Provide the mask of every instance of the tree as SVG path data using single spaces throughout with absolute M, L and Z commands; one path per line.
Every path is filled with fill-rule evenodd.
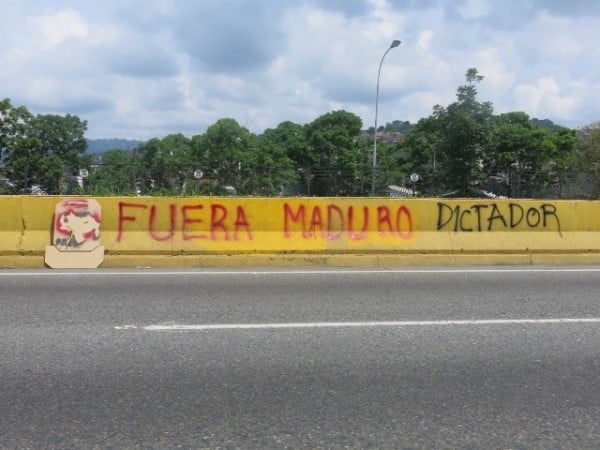
M 577 139 L 574 131 L 566 128 L 551 128 L 536 125 L 541 121 L 532 121 L 525 112 L 510 112 L 494 117 L 494 126 L 490 147 L 484 158 L 484 169 L 489 178 L 504 178 L 507 182 L 506 192 L 498 192 L 513 197 L 534 197 L 548 195 L 552 184 L 558 188 L 555 195 L 562 197 L 563 187 L 575 164 Z M 495 190 L 498 191 L 502 186 L 498 184 Z
M 143 192 L 164 195 L 178 195 L 182 193 L 185 187 L 186 181 L 190 179 L 194 170 L 191 147 L 191 141 L 182 134 L 178 133 L 169 135 L 161 139 L 155 138 L 139 145 L 138 150 L 141 156 L 141 183 Z
M 551 175 L 558 186 L 558 197 L 562 198 L 564 186 L 568 178 L 574 176 L 573 171 L 576 165 L 578 141 L 576 131 L 563 127 L 552 133 L 552 138 L 554 145 L 553 151 L 551 155 Z
M 345 196 L 358 194 L 360 183 L 356 183 L 360 176 L 361 155 L 359 151 L 358 139 L 362 125 L 361 118 L 351 113 L 341 110 L 322 115 L 314 121 L 306 126 L 305 130 L 308 147 L 307 156 L 309 174 L 311 181 L 311 190 L 308 194 L 323 196 Z
M 85 150 L 87 145 L 84 136 L 88 122 L 80 120 L 77 116 L 39 115 L 34 117 L 25 107 L 14 108 L 10 103 L 10 99 L 4 99 L 0 104 L 0 158 L 4 166 L 3 171 L 15 184 L 20 191 L 28 191 L 34 184 L 39 186 L 46 192 L 50 194 L 60 194 L 63 187 L 62 180 L 71 175 L 80 167 L 79 157 Z
M 0 161 L 7 156 L 15 139 L 26 137 L 28 132 L 33 115 L 23 106 L 17 107 L 13 106 L 9 98 L 5 98 L 0 101 Z
M 300 173 L 296 171 L 295 162 L 292 158 L 293 155 L 301 160 L 306 150 L 306 143 L 302 126 L 288 121 L 280 124 L 274 129 L 267 129 L 258 139 L 258 153 L 256 174 L 257 178 L 255 183 L 259 194 L 273 195 L 281 192 L 282 188 L 295 186 L 300 178 Z
M 523 112 L 509 112 L 494 117 L 494 127 L 489 151 L 484 155 L 484 166 L 488 180 L 501 178 L 507 181 L 503 184 L 497 184 L 493 189 L 496 193 L 514 197 L 519 196 L 523 189 L 522 182 L 527 180 L 531 181 L 532 164 L 531 156 L 538 152 L 538 143 L 533 134 L 534 127 L 527 114 Z
M 87 142 L 85 138 L 85 133 L 87 129 L 87 121 L 79 119 L 79 117 L 68 114 L 66 116 L 52 115 L 37 115 L 32 122 L 32 136 L 36 138 L 40 144 L 35 153 L 31 155 L 33 170 L 36 175 L 37 182 L 47 193 L 56 194 L 62 192 L 61 180 L 75 175 L 80 167 L 80 155 L 84 153 L 87 147 Z
M 0 101 L 0 173 L 6 176 L 15 186 L 16 190 L 23 190 L 30 186 L 35 178 L 35 174 L 31 170 L 31 162 L 29 156 L 39 145 L 39 142 L 31 136 L 31 123 L 34 117 L 24 106 L 16 107 L 12 105 L 10 99 L 6 98 Z
M 479 185 L 484 178 L 483 161 L 490 144 L 490 138 L 492 127 L 493 108 L 491 102 L 478 102 L 476 84 L 482 81 L 484 77 L 474 68 L 469 68 L 465 75 L 467 84 L 457 88 L 457 101 L 445 107 L 438 105 L 434 106 L 432 115 L 419 121 L 399 147 L 407 160 L 405 167 L 420 174 L 422 178 L 422 185 L 429 185 L 431 194 L 451 190 L 455 195 L 470 196 L 473 186 Z
M 313 177 L 311 171 L 315 163 L 313 156 L 310 152 L 306 137 L 306 127 L 289 121 L 284 121 L 272 130 L 266 130 L 264 134 L 265 137 L 283 147 L 294 168 L 295 172 L 294 180 L 300 184 L 301 192 L 311 194 L 311 182 Z
M 302 125 L 288 121 L 284 121 L 278 125 L 275 129 L 265 131 L 263 135 L 285 147 L 287 156 L 299 167 L 303 167 L 309 165 L 313 161 L 308 153 L 308 145 L 306 140 L 305 129 Z
M 550 120 L 549 119 L 545 119 L 541 120 L 536 118 L 532 118 L 531 120 L 531 124 L 536 127 L 543 128 L 545 128 L 553 131 L 557 131 L 562 128 L 561 126 L 556 124 Z
M 477 93 L 476 84 L 484 80 L 475 68 L 469 68 L 466 73 L 467 84 L 459 87 L 457 91 L 457 101 L 445 108 L 438 106 L 434 108 L 434 117 L 437 124 L 437 130 L 441 139 L 439 145 L 440 166 L 449 189 L 458 191 L 462 195 L 468 196 L 471 186 L 479 183 L 482 179 L 482 160 L 489 143 L 489 137 L 491 133 L 491 120 L 493 113 L 493 108 L 490 102 L 479 102 L 476 97 Z
M 87 142 L 85 138 L 85 133 L 87 129 L 87 121 L 83 120 L 76 116 L 68 114 L 66 116 L 52 115 L 37 115 L 32 122 L 34 136 L 40 140 L 41 144 L 41 152 L 43 156 L 55 155 L 64 163 L 69 170 L 79 169 L 79 156 L 84 153 L 87 148 Z
M 87 180 L 87 193 L 94 195 L 133 195 L 136 191 L 135 186 L 137 171 L 137 165 L 128 152 L 120 149 L 113 149 L 104 153 L 102 157 L 102 164 L 98 167 L 92 170 Z
M 206 174 L 208 184 L 205 184 L 205 192 L 222 194 L 227 193 L 226 189 L 229 185 L 239 194 L 248 194 L 253 192 L 255 185 L 254 171 L 258 160 L 257 155 L 257 144 L 256 137 L 245 128 L 239 125 L 234 119 L 226 118 L 219 120 L 208 128 L 204 134 L 192 137 L 192 157 L 195 164 Z
M 412 130 L 415 126 L 408 121 L 403 121 L 395 120 L 391 123 L 386 123 L 384 130 L 387 132 L 397 132 L 405 134 Z M 370 127 L 373 128 L 375 127 Z
M 401 160 L 404 167 L 403 174 L 418 173 L 421 177 L 421 186 L 428 186 L 429 193 L 434 196 L 445 189 L 445 180 L 438 177 L 440 156 L 439 151 L 441 144 L 441 131 L 436 116 L 430 116 L 419 120 L 412 130 L 408 133 L 404 141 L 399 144 L 397 150 L 399 159 Z
M 579 152 L 577 164 L 580 171 L 584 174 L 588 182 L 591 186 L 592 197 L 596 199 L 600 198 L 600 120 L 583 127 L 579 132 Z

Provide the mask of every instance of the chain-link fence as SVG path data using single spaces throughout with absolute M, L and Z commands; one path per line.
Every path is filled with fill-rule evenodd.
M 90 167 L 85 176 L 77 175 L 66 175 L 61 183 L 61 194 L 112 195 L 156 195 L 169 196 L 190 195 L 303 196 L 356 197 L 382 196 L 431 198 L 440 197 L 590 199 L 600 199 L 600 184 L 581 173 L 573 173 L 561 177 L 526 179 L 515 174 L 499 175 L 457 188 L 448 185 L 440 174 L 392 171 L 380 166 L 374 173 L 370 165 L 351 169 L 319 168 L 304 169 L 260 166 L 226 170 L 200 170 L 196 167 L 171 164 L 152 169 L 139 165 L 98 163 Z M 45 194 L 44 190 L 36 185 L 24 190 L 15 188 L 15 184 L 5 177 L 0 177 L 0 194 Z

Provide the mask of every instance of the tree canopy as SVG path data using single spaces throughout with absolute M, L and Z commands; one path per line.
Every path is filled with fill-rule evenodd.
M 81 166 L 80 156 L 85 152 L 87 144 L 84 136 L 87 129 L 87 122 L 80 120 L 77 116 L 41 115 L 33 116 L 24 106 L 14 107 L 8 98 L 0 101 L 0 161 L 3 174 L 13 182 L 19 192 L 27 192 L 34 186 L 38 186 L 48 194 L 58 194 L 69 189 L 61 184 L 67 176 L 75 175 Z
M 565 184 L 572 175 L 577 157 L 577 139 L 574 131 L 563 127 L 551 127 L 547 122 L 532 119 L 524 112 L 518 111 L 494 115 L 492 103 L 479 101 L 477 87 L 485 78 L 475 68 L 471 68 L 465 73 L 466 83 L 457 89 L 457 101 L 447 106 L 436 105 L 431 116 L 420 120 L 399 146 L 407 157 L 409 169 L 422 174 L 422 185 L 430 195 L 470 196 L 488 192 L 511 197 L 563 196 Z
M 541 197 L 600 198 L 600 121 L 576 131 L 556 125 L 550 121 L 532 118 L 523 110 L 495 114 L 492 103 L 478 99 L 478 86 L 486 80 L 474 67 L 465 72 L 465 83 L 457 88 L 455 101 L 448 105 L 435 105 L 430 115 L 413 124 L 407 121 L 395 120 L 381 127 L 377 148 L 378 166 L 372 167 L 374 129 L 363 131 L 361 119 L 353 113 L 342 110 L 329 112 L 304 125 L 285 121 L 257 136 L 232 118 L 219 119 L 202 133 L 189 137 L 177 133 L 139 143 L 136 148 L 115 148 L 99 156 L 86 153 L 86 121 L 74 115 L 33 115 L 23 106 L 14 106 L 9 99 L 0 100 L 0 193 L 25 193 L 39 189 L 50 194 L 79 192 L 94 195 L 259 195 L 358 196 L 369 195 L 372 181 L 376 195 L 387 195 L 388 185 L 405 186 L 411 195 L 444 196 L 471 196 L 486 192 L 511 197 Z M 72 183 L 82 167 L 88 170 L 89 178 Z

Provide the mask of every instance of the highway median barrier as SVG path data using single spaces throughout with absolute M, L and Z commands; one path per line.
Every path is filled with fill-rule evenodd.
M 104 256 L 101 267 L 177 267 L 274 265 L 375 266 L 447 264 L 526 264 L 537 263 L 594 264 L 600 262 L 600 201 L 474 199 L 331 198 L 180 197 L 102 197 L 0 196 L 0 268 L 44 267 L 47 246 L 56 246 L 67 259 L 70 251 L 83 252 L 102 245 Z M 58 204 L 92 204 L 95 200 L 101 209 L 101 217 L 81 210 L 65 209 L 66 213 L 57 213 Z M 89 227 L 78 231 L 73 228 L 74 224 Z

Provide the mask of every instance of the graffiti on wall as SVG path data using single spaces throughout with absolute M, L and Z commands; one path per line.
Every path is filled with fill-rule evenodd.
M 288 248 L 294 241 L 302 248 L 310 248 L 314 243 L 331 241 L 346 242 L 413 242 L 418 231 L 449 231 L 466 233 L 504 231 L 555 231 L 562 237 L 561 219 L 556 205 L 549 202 L 476 202 L 460 201 L 415 203 L 419 215 L 418 222 L 410 202 L 369 200 L 365 201 L 322 199 L 273 199 L 273 201 L 244 199 L 203 199 L 162 201 L 161 200 L 119 200 L 116 227 L 116 241 L 123 242 L 131 232 L 157 243 L 188 242 L 224 243 L 233 248 L 252 242 L 256 245 L 265 244 L 269 248 Z M 93 233 L 93 222 L 87 222 L 91 229 L 83 229 L 73 240 L 86 233 Z M 77 220 L 69 217 L 69 223 Z
M 52 268 L 95 268 L 101 265 L 104 259 L 104 246 L 100 245 L 100 228 L 102 220 L 101 205 L 94 199 L 80 199 L 70 198 L 62 201 L 56 205 L 53 222 L 53 234 L 52 239 L 53 245 L 47 245 L 44 258 L 46 265 Z
M 122 241 L 127 225 L 142 221 L 142 225 L 152 240 L 160 242 L 172 240 L 178 232 L 184 241 L 193 240 L 227 240 L 253 239 L 253 233 L 244 206 L 238 205 L 232 209 L 223 204 L 216 203 L 208 205 L 198 203 L 181 205 L 174 203 L 169 204 L 165 211 L 164 207 L 160 209 L 155 204 L 149 205 L 141 203 L 121 202 L 119 204 L 117 241 Z M 161 227 L 157 224 L 164 220 L 166 215 L 167 227 Z
M 544 203 L 534 206 L 526 207 L 516 203 L 501 204 L 495 203 L 477 203 L 466 206 L 462 204 L 449 204 L 438 201 L 437 218 L 437 231 L 449 230 L 456 232 L 475 232 L 512 230 L 522 226 L 528 229 L 542 229 L 550 231 L 557 231 L 562 237 L 560 219 L 555 205 L 550 203 Z
M 101 217 L 101 208 L 97 201 L 92 199 L 66 199 L 59 203 L 56 208 L 55 213 L 53 243 L 60 251 L 87 251 L 92 250 L 99 245 Z
M 118 205 L 117 241 L 121 242 L 129 230 L 144 230 L 151 239 L 157 242 L 169 241 L 180 239 L 184 241 L 197 240 L 222 241 L 253 241 L 256 230 L 264 232 L 265 223 L 253 223 L 245 206 L 231 203 L 172 203 L 164 205 L 120 201 Z M 264 211 L 252 211 L 265 220 L 275 221 L 274 229 L 281 234 L 284 239 L 312 239 L 319 237 L 329 240 L 337 240 L 345 238 L 356 240 L 367 239 L 370 229 L 381 235 L 395 236 L 401 239 L 410 239 L 414 231 L 413 217 L 409 208 L 403 205 L 393 207 L 384 205 L 355 207 L 332 203 L 310 205 L 303 203 L 293 205 L 286 202 L 281 206 L 281 210 L 274 209 L 275 218 Z
M 303 238 L 308 239 L 320 236 L 330 240 L 336 240 L 346 236 L 352 240 L 361 240 L 367 238 L 370 222 L 374 219 L 377 233 L 395 235 L 403 239 L 411 239 L 413 232 L 413 221 L 411 212 L 407 207 L 402 205 L 395 208 L 384 206 L 356 208 L 352 206 L 343 207 L 335 204 L 329 204 L 325 206 L 315 205 L 311 207 L 301 204 L 295 208 L 286 202 L 283 206 L 283 230 L 285 238 L 290 238 L 293 230 L 297 230 Z

